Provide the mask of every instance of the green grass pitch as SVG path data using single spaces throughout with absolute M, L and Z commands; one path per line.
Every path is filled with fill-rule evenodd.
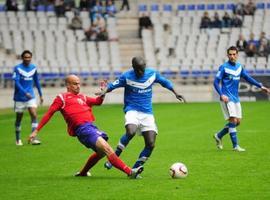
M 99 200 L 103 199 L 114 200 L 140 200 L 144 199 L 163 200 L 171 199 L 192 200 L 247 200 L 251 199 L 266 200 L 270 199 L 270 106 L 269 102 L 257 102 L 255 103 L 242 103 L 243 113 L 242 125 L 238 128 L 240 145 L 246 148 L 246 152 L 233 152 L 228 134 L 224 139 L 224 150 L 218 152 L 212 137 L 215 132 L 222 128 L 225 123 L 218 103 L 159 104 L 154 105 L 155 116 L 159 131 L 155 149 L 147 164 L 140 180 L 129 180 L 126 175 L 115 169 L 107 170 L 103 169 L 104 158 L 91 171 L 92 177 L 83 178 L 73 177 L 73 174 L 81 168 L 92 151 L 88 150 L 79 143 L 76 138 L 69 137 L 66 132 L 66 126 L 60 113 L 56 113 L 48 124 L 44 127 L 39 136 L 43 144 L 39 146 L 26 145 L 26 139 L 30 131 L 30 121 L 28 113 L 25 113 L 22 126 L 22 134 L 24 146 L 20 147 L 15 146 L 14 126 L 14 114 L 12 110 L 0 110 L 0 200 L 59 199 L 67 200 L 88 199 Z M 105 105 L 93 108 L 97 120 L 96 125 L 101 129 L 107 132 L 110 137 L 110 144 L 115 147 L 120 137 L 124 132 L 124 116 L 121 105 Z M 133 165 L 144 144 L 141 137 L 135 136 L 122 155 L 123 160 L 129 165 Z M 185 163 L 190 173 L 186 179 L 171 179 L 168 173 L 170 165 L 178 161 Z M 44 112 L 46 108 L 39 108 L 39 119 Z

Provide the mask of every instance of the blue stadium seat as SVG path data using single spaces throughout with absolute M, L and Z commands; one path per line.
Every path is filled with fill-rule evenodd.
M 4 4 L 0 4 L 0 12 L 4 12 L 5 10 L 5 5 Z
M 172 5 L 170 4 L 164 4 L 163 7 L 163 11 L 170 12 L 172 12 Z
M 198 4 L 197 6 L 197 10 L 204 11 L 205 9 L 205 4 Z
M 186 5 L 178 5 L 177 8 L 178 11 L 185 11 L 186 9 Z
M 151 10 L 152 12 L 156 12 L 159 11 L 159 5 L 157 4 L 152 4 L 151 6 Z
M 257 75 L 264 75 L 266 71 L 267 70 L 261 69 L 256 69 L 254 73 Z
M 235 6 L 235 4 L 231 3 L 230 4 L 226 4 L 226 9 L 229 10 L 234 10 Z
M 216 6 L 217 10 L 224 10 L 225 8 L 225 4 L 219 4 Z
M 6 80 L 13 80 L 13 79 L 12 76 L 13 78 L 13 73 L 11 72 L 4 72 L 3 75 L 3 79 Z
M 270 9 L 270 3 L 267 3 L 267 9 Z
M 195 7 L 196 8 L 194 4 L 189 4 L 187 10 L 190 11 L 195 11 Z
M 139 4 L 138 8 L 139 10 L 139 12 L 146 12 L 147 10 L 147 5 L 145 4 Z
M 265 9 L 265 4 L 263 3 L 257 3 L 256 6 L 257 9 Z
M 199 70 L 192 70 L 191 75 L 192 77 L 197 78 L 202 76 L 202 72 Z
M 54 5 L 48 5 L 46 10 L 49 12 L 54 12 Z
M 46 11 L 46 6 L 44 5 L 38 5 L 37 7 L 37 11 L 42 11 L 42 12 Z
M 207 4 L 207 10 L 215 10 L 215 4 Z

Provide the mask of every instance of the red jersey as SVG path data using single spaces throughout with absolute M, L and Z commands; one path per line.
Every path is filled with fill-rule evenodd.
M 47 123 L 56 111 L 60 111 L 62 114 L 68 126 L 68 131 L 69 135 L 74 136 L 76 136 L 75 135 L 74 131 L 76 127 L 87 122 L 92 122 L 96 119 L 95 118 L 92 112 L 92 106 L 95 105 L 101 105 L 103 101 L 104 98 L 102 97 L 93 98 L 86 96 L 82 94 L 73 94 L 69 92 L 65 92 L 67 93 L 62 93 L 57 96 L 54 100 L 49 109 L 43 117 L 40 122 L 37 128 L 38 131 Z

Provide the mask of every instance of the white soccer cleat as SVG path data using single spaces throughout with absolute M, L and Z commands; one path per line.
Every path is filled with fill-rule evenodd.
M 217 136 L 217 132 L 213 137 L 215 139 L 217 148 L 219 149 L 223 149 L 222 140 Z
M 242 152 L 243 152 L 247 151 L 243 148 L 242 148 L 238 145 L 232 149 L 235 151 Z
M 23 144 L 21 140 L 22 139 L 20 139 L 16 141 L 16 145 L 19 146 L 23 146 Z
M 32 139 L 30 142 L 30 144 L 35 145 L 40 145 L 41 143 L 41 141 L 36 138 Z
M 131 174 L 128 176 L 132 179 L 140 179 L 141 178 L 140 174 L 142 173 L 144 169 L 143 166 L 140 166 L 136 168 L 133 168 Z
M 79 172 L 78 172 L 73 176 L 78 177 L 88 177 L 92 176 L 90 172 L 85 173 L 87 174 L 82 174 Z

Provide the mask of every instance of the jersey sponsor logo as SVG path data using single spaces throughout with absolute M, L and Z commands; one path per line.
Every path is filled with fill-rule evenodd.
M 36 71 L 36 68 L 32 69 L 31 71 L 27 72 L 19 68 L 18 69 L 19 74 L 21 74 L 23 76 L 28 78 L 34 75 Z
M 77 99 L 77 100 L 80 105 L 84 105 L 86 103 L 80 98 Z
M 225 68 L 225 72 L 228 74 L 234 75 L 235 76 L 239 76 L 242 70 L 242 66 L 238 66 L 240 67 L 236 70 Z
M 144 93 L 151 92 L 153 90 L 150 88 L 148 89 L 142 90 L 138 90 L 138 93 Z
M 32 81 L 34 79 L 31 77 L 24 77 L 23 79 L 27 81 Z
M 140 89 L 145 89 L 151 85 L 152 85 L 156 78 L 156 74 L 154 73 L 152 76 L 143 83 L 138 82 L 127 79 L 126 80 L 127 85 L 139 88 Z

